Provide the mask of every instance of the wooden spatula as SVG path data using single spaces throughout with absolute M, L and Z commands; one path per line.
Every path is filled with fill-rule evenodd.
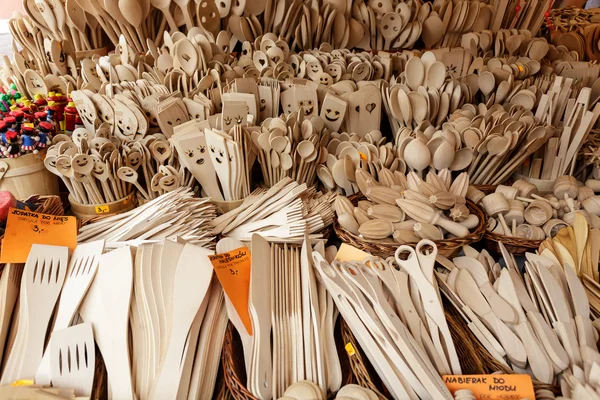
M 102 354 L 107 370 L 111 393 L 113 398 L 133 398 L 134 395 L 130 368 L 129 341 L 128 329 L 129 325 L 129 312 L 133 278 L 133 265 L 130 247 L 123 247 L 101 256 L 95 278 L 80 309 L 80 313 L 84 321 L 92 323 L 95 339 Z
M 76 396 L 90 396 L 92 389 L 94 379 L 95 365 L 95 346 L 92 325 L 88 322 L 68 328 L 54 331 L 51 337 L 50 345 L 51 377 L 53 387 L 62 388 L 74 388 Z
M 252 383 L 251 387 L 259 392 L 254 394 L 261 398 L 269 398 L 272 394 L 272 362 L 270 338 L 271 334 L 271 306 L 270 289 L 271 275 L 270 244 L 258 234 L 252 234 L 250 287 L 249 296 L 249 309 L 252 322 L 253 338 L 253 367 L 249 372 Z
M 190 244 L 186 244 L 180 256 L 175 274 L 173 290 L 173 318 L 172 329 L 167 352 L 161 363 L 160 373 L 151 392 L 150 399 L 158 399 L 176 398 L 182 371 L 181 358 L 191 326 L 205 299 L 212 277 L 213 269 L 208 257 L 212 251 Z
M 19 325 L 26 328 L 19 330 L 2 379 L 4 384 L 14 380 L 34 376 L 43 354 L 47 327 L 63 284 L 67 270 L 68 254 L 68 247 L 41 245 L 33 245 L 29 254 L 21 284 L 20 312 L 22 316 L 19 321 Z
M 54 324 L 53 331 L 62 330 L 68 328 L 96 273 L 100 256 L 104 248 L 104 240 L 101 240 L 77 246 L 72 255 L 69 264 L 65 281 L 60 298 L 58 308 L 56 319 Z M 46 350 L 36 373 L 35 379 L 36 383 L 43 384 L 50 384 L 50 356 Z
M 545 350 L 536 337 L 527 319 L 519 302 L 517 294 L 508 270 L 503 268 L 500 278 L 498 278 L 498 294 L 513 306 L 518 316 L 518 321 L 514 326 L 517 334 L 523 342 L 529 363 L 529 365 L 536 379 L 542 382 L 551 383 L 554 379 L 554 372 L 552 363 Z
M 17 301 L 23 268 L 23 264 L 6 264 L 3 269 L 0 278 L 0 359 L 2 359 L 3 351 L 4 351 L 7 337 L 9 331 L 11 319 Z M 17 322 L 15 317 L 15 323 Z

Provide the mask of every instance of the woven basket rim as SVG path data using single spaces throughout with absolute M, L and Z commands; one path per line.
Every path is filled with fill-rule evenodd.
M 487 230 L 486 230 L 484 234 L 484 238 L 497 242 L 501 242 L 506 245 L 507 244 L 514 246 L 523 247 L 534 248 L 538 248 L 544 239 L 540 240 L 534 240 L 516 237 L 509 236 L 500 234 Z
M 439 249 L 451 250 L 455 250 L 465 245 L 477 242 L 482 239 L 487 227 L 487 217 L 483 210 L 468 198 L 466 204 L 470 211 L 478 216 L 479 222 L 476 228 L 466 236 L 434 241 Z M 364 249 L 369 249 L 373 247 L 377 247 L 380 253 L 387 253 L 387 255 L 392 255 L 400 244 L 391 239 L 379 242 L 371 242 L 343 228 L 339 223 L 337 214 L 334 219 L 334 229 L 338 237 L 342 242 L 358 246 Z M 367 198 L 361 192 L 347 197 L 356 207 L 359 201 Z M 406 243 L 406 245 L 415 246 L 417 242 L 412 243 Z

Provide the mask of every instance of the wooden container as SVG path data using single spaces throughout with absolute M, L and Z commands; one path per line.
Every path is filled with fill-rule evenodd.
M 553 212 L 552 206 L 548 203 L 544 201 L 539 200 L 535 200 L 525 209 L 524 216 L 526 221 L 530 224 L 534 226 L 543 226 L 546 222 L 552 218 Z
M 517 187 L 502 185 L 498 185 L 495 191 L 495 193 L 499 193 L 503 194 L 506 199 L 509 200 L 514 200 L 519 194 L 519 190 Z
M 530 182 L 529 182 L 522 179 L 518 180 L 513 183 L 513 187 L 517 188 L 519 192 L 518 196 L 521 197 L 526 197 L 524 198 L 530 197 L 531 194 L 534 194 L 539 195 L 539 191 L 537 187 L 537 186 Z
M 16 158 L 7 158 L 0 160 L 0 190 L 5 190 L 9 191 L 18 199 L 24 199 L 34 195 L 59 195 L 58 178 L 45 168 L 44 163 L 45 151 L 37 154 L 29 154 Z
M 569 197 L 573 199 L 577 197 L 579 189 L 577 179 L 572 176 L 565 175 L 557 178 L 554 183 L 553 188 L 553 192 L 555 196 L 559 199 L 563 199 L 565 194 Z
M 503 214 L 509 211 L 510 207 L 508 202 L 503 193 L 495 192 L 484 197 L 481 201 L 481 203 L 490 217 L 495 217 L 499 214 Z
M 114 202 L 103 204 L 83 204 L 76 202 L 69 194 L 69 200 L 73 214 L 83 220 L 99 217 L 105 217 L 129 211 L 136 207 L 137 205 L 135 194 L 131 193 L 126 197 Z
M 512 225 L 512 220 L 516 220 L 517 225 L 518 225 L 524 222 L 524 206 L 522 202 L 518 200 L 508 200 L 509 206 L 509 210 L 504 216 L 507 224 Z

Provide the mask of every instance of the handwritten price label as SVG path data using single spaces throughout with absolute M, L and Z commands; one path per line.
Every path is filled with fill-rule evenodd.
M 468 389 L 472 391 L 477 400 L 507 400 L 536 399 L 531 377 L 524 374 L 493 374 L 491 375 L 447 375 L 443 376 L 444 383 L 453 394 L 460 389 Z
M 108 205 L 98 205 L 100 206 L 96 206 L 95 209 L 96 214 L 101 214 L 108 213 L 110 210 Z
M 0 256 L 0 262 L 5 263 L 25 263 L 31 248 L 32 244 L 40 244 L 62 246 L 66 246 L 73 250 L 77 244 L 77 226 L 75 217 L 57 216 L 44 214 L 11 208 L 8 215 L 5 234 L 2 244 Z
M 251 262 L 250 250 L 246 247 L 242 247 L 225 253 L 210 255 L 209 257 L 218 278 L 227 296 L 231 302 L 249 334 L 252 335 L 252 327 L 250 318 L 248 305 L 249 301 L 249 290 Z

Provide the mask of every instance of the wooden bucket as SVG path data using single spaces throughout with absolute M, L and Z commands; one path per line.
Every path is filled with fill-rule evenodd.
M 28 154 L 15 158 L 5 158 L 0 160 L 0 190 L 10 191 L 17 199 L 25 199 L 34 195 L 59 195 L 58 178 L 44 167 L 45 152 L 41 152 L 37 154 Z
M 124 198 L 114 202 L 103 204 L 83 204 L 76 202 L 69 194 L 69 200 L 73 214 L 81 220 L 99 217 L 106 217 L 126 212 L 131 210 L 137 206 L 135 194 L 131 193 Z

